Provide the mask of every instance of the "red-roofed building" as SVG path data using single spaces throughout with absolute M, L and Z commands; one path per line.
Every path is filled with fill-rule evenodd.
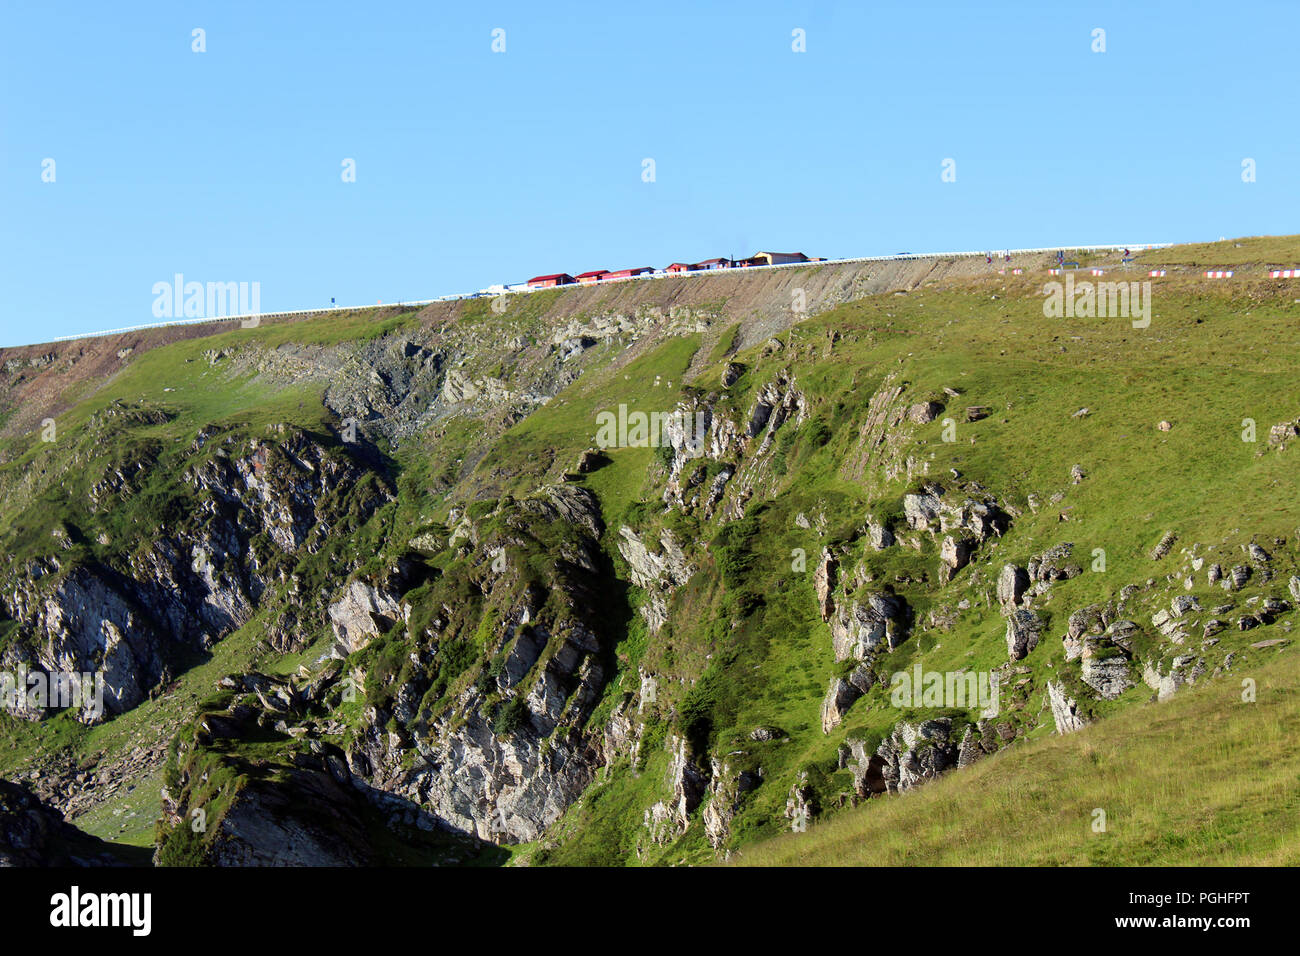
M 668 273 L 679 273 L 691 271 L 697 268 L 696 265 L 678 262 L 674 262 L 667 267 L 664 271 Z
M 635 268 L 620 270 L 612 272 L 605 276 L 606 279 L 627 278 L 653 272 L 654 270 L 650 267 L 638 267 Z
M 731 264 L 731 260 L 724 258 L 714 258 L 695 263 L 692 268 L 695 270 L 708 270 L 728 268 Z
M 578 283 L 583 284 L 589 284 L 597 282 L 611 274 L 606 270 L 596 270 L 579 274 L 575 277 Z
M 575 280 L 573 276 L 566 274 L 552 274 L 532 278 L 527 281 L 528 288 L 542 288 L 573 284 Z

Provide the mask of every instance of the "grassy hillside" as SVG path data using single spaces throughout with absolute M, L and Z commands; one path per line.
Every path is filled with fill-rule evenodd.
M 251 619 L 192 657 L 142 704 L 98 726 L 3 717 L 0 774 L 26 776 L 53 755 L 77 768 L 195 733 L 195 717 L 234 700 L 211 692 L 223 676 L 254 671 L 307 686 L 328 666 L 357 675 L 364 700 L 263 718 L 255 741 L 195 744 L 187 766 L 278 766 L 300 752 L 341 753 L 371 787 L 396 789 L 427 813 L 429 754 L 487 714 L 486 743 L 592 762 L 592 782 L 533 838 L 508 840 L 516 863 L 601 865 L 709 863 L 738 850 L 744 862 L 1121 863 L 1294 860 L 1295 769 L 1284 749 L 1295 724 L 1293 645 L 1251 645 L 1287 638 L 1296 620 L 1288 579 L 1300 569 L 1300 500 L 1290 438 L 1270 442 L 1271 427 L 1300 420 L 1294 290 L 1257 265 L 1300 260 L 1300 240 L 1271 238 L 1143 252 L 1141 268 L 1107 277 L 1144 282 L 1147 266 L 1172 268 L 1152 285 L 1151 325 L 1136 329 L 1128 318 L 1046 318 L 1043 262 L 1014 277 L 968 263 L 930 280 L 924 264 L 886 275 L 835 273 L 854 292 L 851 302 L 825 276 L 762 277 L 763 296 L 742 294 L 744 277 L 718 279 L 719 298 L 674 280 L 606 293 L 575 289 L 512 299 L 503 313 L 480 301 L 433 313 L 321 318 L 168 343 L 141 353 L 57 417 L 58 441 L 29 432 L 0 441 L 0 538 L 13 576 L 38 559 L 135 575 L 160 532 L 201 533 L 214 504 L 177 477 L 298 434 L 326 448 L 329 461 L 363 463 L 394 496 L 362 515 L 350 486 L 329 495 L 311 545 L 283 555 L 258 534 L 253 564 L 274 574 Z M 864 797 L 846 755 L 855 745 L 872 754 L 900 727 L 940 718 L 998 751 L 905 795 Z M 836 558 L 835 608 L 882 590 L 905 603 L 910 621 L 897 645 L 838 662 L 813 578 L 823 553 Z M 620 408 L 647 413 L 707 409 L 713 423 L 707 453 L 685 462 L 669 447 L 614 447 L 579 469 L 596 440 L 598 414 Z M 1124 655 L 1131 685 L 1111 699 L 1094 692 L 1062 640 L 1072 614 L 1095 605 L 1137 629 Z M 973 708 L 895 706 L 888 677 L 919 665 L 928 672 L 997 671 L 1005 677 L 1001 711 L 986 728 Z M 995 595 L 999 571 L 1068 544 L 1073 569 L 1032 596 L 1043 636 L 1023 659 L 1008 660 L 1006 611 Z M 520 744 L 528 686 L 544 677 L 575 623 L 596 634 L 583 704 L 566 671 L 563 725 Z M 904 496 L 923 492 L 990 503 L 1006 526 L 972 540 L 969 563 L 942 567 L 942 541 L 963 526 L 908 527 Z M 327 613 L 355 582 L 388 589 L 411 609 L 341 664 L 324 664 L 335 638 Z M 141 846 L 153 842 L 162 766 L 147 762 L 134 789 L 88 806 L 76 822 L 97 835 Z M 520 606 L 551 643 L 512 685 L 501 678 L 521 641 Z M 826 691 L 865 666 L 875 682 L 824 730 Z M 557 486 L 591 498 L 600 520 L 588 543 L 582 520 L 540 505 Z M 1048 701 L 1048 683 L 1062 687 L 1090 727 L 1059 738 Z M 821 298 L 811 317 L 789 314 L 789 282 L 817 280 Z M 1158 705 L 1143 673 L 1169 676 L 1177 666 L 1196 677 Z M 683 568 L 648 581 L 628 538 Z M 140 470 L 110 508 L 86 503 L 105 481 Z M 34 638 L 17 610 L 0 628 L 0 652 Z M 1153 621 L 1178 598 L 1196 602 L 1173 637 Z M 1172 766 L 1207 767 L 1200 792 L 1168 786 Z M 295 606 L 293 651 L 275 650 L 266 637 Z M 1232 282 L 1205 282 L 1187 269 L 1201 264 L 1244 267 Z M 813 807 L 811 832 L 786 836 L 797 801 Z M 698 300 L 686 319 L 663 320 L 684 289 Z M 1245 583 L 1227 588 L 1206 573 L 1250 566 Z M 346 416 L 360 419 L 364 448 L 339 438 Z M 1258 704 L 1236 705 L 1243 677 L 1258 680 Z M 898 543 L 877 549 L 868 528 L 890 526 Z M 553 571 L 566 561 L 582 565 L 595 584 Z M 1090 813 L 1105 808 L 1109 831 L 1093 838 Z M 210 799 L 225 808 L 242 783 Z
M 901 716 L 883 688 L 864 695 L 835 734 L 822 734 L 817 713 L 828 680 L 837 673 L 826 625 L 817 619 L 810 571 L 820 548 L 845 542 L 869 513 L 898 514 L 898 499 L 916 480 L 882 480 L 879 460 L 863 459 L 863 424 L 870 400 L 888 382 L 903 386 L 903 401 L 943 398 L 945 385 L 962 391 L 944 413 L 956 420 L 956 442 L 942 440 L 943 421 L 908 429 L 897 457 L 911 454 L 935 480 L 957 487 L 973 482 L 996 491 L 1021 511 L 1009 531 L 949 585 L 936 586 L 934 544 L 873 554 L 857 542 L 854 552 L 877 580 L 894 581 L 918 613 L 971 600 L 947 630 L 923 626 L 883 663 L 887 670 L 988 670 L 1005 662 L 1004 621 L 986 599 L 999 566 L 1062 542 L 1072 542 L 1085 573 L 1054 588 L 1044 601 L 1048 632 L 1014 690 L 1009 717 L 1031 742 L 1054 732 L 1042 705 L 1045 682 L 1068 671 L 1060 641 L 1069 613 L 1136 585 L 1144 594 L 1127 615 L 1143 623 L 1175 593 L 1191 593 L 1207 608 L 1224 600 L 1200 573 L 1186 590 L 1180 582 L 1191 546 L 1234 562 L 1247 541 L 1287 542 L 1278 556 L 1295 565 L 1300 515 L 1288 453 L 1265 449 L 1268 426 L 1297 417 L 1295 373 L 1288 356 L 1295 329 L 1289 300 L 1241 301 L 1233 292 L 1183 284 L 1158 287 L 1151 328 L 1136 330 L 1124 319 L 1046 319 L 1035 293 L 1041 279 L 988 279 L 981 287 L 931 290 L 854 302 L 792 328 L 778 353 L 749 349 L 734 356 L 750 369 L 725 400 L 743 411 L 752 397 L 745 387 L 787 367 L 812 401 L 811 420 L 790 434 L 784 474 L 773 475 L 770 497 L 753 507 L 730 538 L 686 517 L 665 516 L 691 536 L 712 537 L 708 572 L 676 595 L 670 627 L 634 661 L 673 678 L 647 721 L 651 743 L 688 727 L 682 713 L 704 712 L 708 731 L 699 748 L 731 755 L 733 765 L 763 768 L 765 783 L 745 799 L 733 829 L 739 845 L 789 825 L 782 816 L 790 780 L 806 771 L 828 809 L 844 801 L 849 775 L 837 766 L 837 750 L 844 738 L 880 739 Z M 647 746 L 645 766 L 613 770 L 547 843 L 538 859 L 562 863 L 610 862 L 608 846 L 646 862 L 703 862 L 713 856 L 697 827 L 665 849 L 636 847 L 649 792 L 663 792 L 666 755 Z M 645 470 L 644 458 L 618 450 L 599 487 L 632 487 Z M 1140 683 L 1118 699 L 1087 704 L 1097 717 L 1139 706 L 1152 692 Z M 1254 657 L 1247 646 L 1259 632 L 1221 633 L 1213 654 Z M 1182 563 L 1155 564 L 1148 552 L 1169 531 L 1177 533 Z M 719 564 L 737 544 L 747 553 L 744 575 L 729 582 Z M 762 724 L 783 728 L 787 742 L 754 743 L 748 733 Z M 811 556 L 805 571 L 792 573 L 790 555 L 798 547 Z M 988 406 L 990 417 L 967 424 L 966 405 Z M 1242 441 L 1244 418 L 1258 421 L 1258 441 Z M 822 518 L 824 530 L 801 528 L 798 516 Z M 622 516 L 621 505 L 604 499 L 610 523 Z M 549 408 L 533 417 L 528 427 L 545 429 Z M 697 381 L 706 389 L 721 365 L 707 369 Z M 1077 463 L 1088 476 L 1076 485 L 1069 476 Z M 646 498 L 657 484 L 651 467 Z M 962 789 L 959 774 L 945 786 Z M 628 676 L 619 689 L 636 690 Z
M 1237 676 L 1255 681 L 1256 702 L 1243 702 L 1241 680 L 1232 679 L 1189 690 L 1169 701 L 1136 706 L 1073 735 L 1043 739 L 997 755 L 913 793 L 870 801 L 799 834 L 789 834 L 742 850 L 734 861 L 743 866 L 918 866 L 1237 866 L 1248 865 L 1295 866 L 1300 860 L 1300 700 L 1300 658 L 1284 649 Z

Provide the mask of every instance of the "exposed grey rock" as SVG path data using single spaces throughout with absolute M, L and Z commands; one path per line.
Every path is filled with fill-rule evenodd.
M 834 610 L 834 603 L 832 595 L 835 585 L 835 575 L 839 563 L 829 550 L 824 550 L 814 575 L 814 588 L 817 596 L 820 614 L 823 621 L 828 621 Z
M 1263 599 L 1260 604 L 1258 615 L 1262 621 L 1266 624 L 1272 623 L 1275 618 L 1289 610 L 1290 606 L 1287 602 L 1279 599 L 1269 597 Z
M 1163 700 L 1174 694 L 1183 684 L 1195 683 L 1197 658 L 1191 655 L 1184 655 L 1173 658 L 1169 672 L 1162 674 L 1159 662 L 1146 662 L 1143 667 L 1143 680 L 1146 685 L 1157 692 L 1158 699 Z
M 1078 706 L 1075 700 L 1067 697 L 1060 682 L 1047 681 L 1047 696 L 1049 705 L 1053 718 L 1057 734 L 1069 733 L 1083 728 L 1087 722 L 1078 711 Z
M 1112 701 L 1135 683 L 1130 676 L 1128 662 L 1124 655 L 1108 648 L 1105 644 L 1089 642 L 1084 649 L 1081 673 L 1082 680 L 1102 697 Z
M 818 813 L 819 809 L 814 789 L 807 783 L 807 772 L 801 770 L 789 792 L 783 817 L 791 821 L 791 829 L 795 832 L 804 832 L 814 816 Z
M 361 580 L 354 580 L 344 591 L 340 599 L 330 605 L 328 611 L 337 646 L 337 656 L 344 657 L 363 648 L 374 638 L 385 632 L 404 616 L 398 598 Z
M 1174 532 L 1170 531 L 1164 534 L 1158 543 L 1150 554 L 1151 560 L 1160 560 L 1168 554 L 1177 540 L 1177 536 Z
M 948 501 L 941 504 L 939 511 L 940 532 L 965 531 L 977 544 L 987 540 L 990 536 L 1003 534 L 1009 526 L 1009 517 L 993 499 L 978 500 L 974 498 L 965 498 L 960 503 Z
M 867 528 L 868 540 L 872 548 L 878 551 L 883 550 L 894 545 L 896 540 L 892 530 L 885 524 L 868 523 Z
M 1300 434 L 1300 426 L 1295 422 L 1283 422 L 1270 427 L 1268 442 L 1270 446 L 1284 447 L 1289 440 Z
M 730 837 L 732 820 L 739 808 L 743 795 L 755 789 L 761 782 L 760 774 L 745 771 L 735 772 L 725 760 L 720 762 L 714 757 L 711 761 L 712 773 L 707 792 L 708 799 L 702 814 L 706 837 L 714 849 L 720 849 Z
M 984 751 L 979 745 L 979 737 L 972 726 L 967 726 L 958 748 L 957 768 L 962 769 L 974 763 L 984 755 Z
M 1029 577 L 1027 571 L 1012 564 L 1005 564 L 999 574 L 997 585 L 997 600 L 1003 608 L 1020 604 L 1023 596 L 1029 585 Z
M 891 649 L 899 645 L 906 637 L 907 607 L 901 597 L 881 591 L 867 593 L 862 599 L 840 606 L 830 620 L 833 652 L 837 661 L 844 661 L 851 657 L 860 660 L 884 643 Z
M 951 740 L 952 722 L 947 718 L 938 718 L 917 724 L 900 721 L 880 745 L 867 773 L 869 777 L 878 774 L 887 792 L 904 792 L 933 779 L 957 764 L 958 748 L 956 742 Z
M 0 778 L 0 867 L 78 867 L 118 865 L 108 844 L 83 833 L 65 821 L 63 815 L 43 802 L 24 785 Z
M 1082 572 L 1081 567 L 1069 561 L 1073 550 L 1073 542 L 1064 542 L 1030 558 L 1027 564 L 1027 572 L 1031 582 L 1039 584 L 1049 584 L 1075 577 Z
M 948 580 L 969 563 L 974 543 L 969 539 L 947 535 L 943 540 L 940 547 L 941 573 L 941 581 Z
M 1089 634 L 1100 634 L 1105 630 L 1109 622 L 1110 612 L 1109 607 L 1102 605 L 1089 605 L 1073 612 L 1067 622 L 1067 631 L 1063 638 L 1066 661 L 1077 659 L 1083 652 L 1085 636 Z
M 677 588 L 686 583 L 695 571 L 670 530 L 665 529 L 661 532 L 658 551 L 650 551 L 632 528 L 624 526 L 619 529 L 620 538 L 618 544 L 619 552 L 627 562 L 633 583 L 645 590 L 648 598 L 640 610 L 647 622 L 651 634 L 656 634 L 667 620 L 668 610 L 668 599 Z
M 1252 649 L 1260 650 L 1275 647 L 1285 646 L 1291 642 L 1286 639 L 1271 639 L 1253 643 L 1250 645 Z
M 929 401 L 911 405 L 907 410 L 907 419 L 913 423 L 924 424 L 931 422 L 944 410 L 944 406 L 936 402 Z
M 821 713 L 823 734 L 827 734 L 842 722 L 845 715 L 854 702 L 870 689 L 873 679 L 870 669 L 866 664 L 861 664 L 846 678 L 833 678 L 822 705 Z
M 904 514 L 909 527 L 915 530 L 921 530 L 927 528 L 938 516 L 941 504 L 940 499 L 936 494 L 928 493 L 912 493 L 904 496 L 903 501 Z
M 1021 608 L 1011 609 L 1007 616 L 1006 641 L 1009 657 L 1013 661 L 1022 659 L 1036 647 L 1044 626 L 1043 622 L 1035 612 Z
M 704 775 L 694 763 L 686 739 L 675 736 L 668 737 L 667 746 L 672 756 L 668 772 L 668 785 L 671 791 L 670 799 L 655 804 L 645 812 L 645 825 L 650 832 L 650 839 L 659 845 L 671 842 L 686 831 L 690 823 L 690 816 L 699 805 L 706 790 L 707 781 Z
M 1127 653 L 1131 654 L 1133 650 L 1134 639 L 1141 633 L 1141 628 L 1137 623 L 1129 620 L 1120 620 L 1109 624 L 1106 629 L 1105 635 L 1112 643 L 1121 648 Z
M 319 759 L 291 770 L 274 782 L 253 780 L 236 794 L 216 825 L 209 854 L 211 864 L 218 866 L 357 866 L 375 862 L 364 822 L 364 801 L 340 768 L 330 769 Z

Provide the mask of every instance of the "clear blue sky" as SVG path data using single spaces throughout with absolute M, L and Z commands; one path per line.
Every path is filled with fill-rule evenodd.
M 772 249 L 833 256 L 1016 246 L 1202 240 L 1234 235 L 1299 232 L 1296 2 L 1174 3 L 908 3 L 518 3 L 24 2 L 0 0 L 0 346 L 151 321 L 156 281 L 259 281 L 263 311 L 432 297 L 550 272 L 651 265 Z M 1242 183 L 1242 159 L 1257 161 L 1257 183 Z M 191 52 L 193 28 L 205 29 L 207 53 Z M 492 29 L 506 30 L 506 53 L 492 53 Z M 791 52 L 793 29 L 805 29 L 807 53 Z M 956 160 L 957 182 L 941 182 L 943 159 Z M 1095 27 L 1106 29 L 1106 53 L 1091 52 Z M 343 159 L 356 160 L 356 183 L 341 181 Z M 656 160 L 656 182 L 642 182 L 642 159 Z M 55 159 L 55 183 L 41 182 L 43 159 Z

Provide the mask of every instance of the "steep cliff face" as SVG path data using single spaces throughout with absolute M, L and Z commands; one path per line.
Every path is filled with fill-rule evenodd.
M 599 754 L 586 720 L 604 688 L 619 633 L 612 572 L 596 541 L 604 528 L 595 497 L 585 489 L 557 486 L 517 503 L 503 503 L 479 521 L 479 552 L 445 568 L 429 594 L 439 609 L 422 633 L 398 635 L 391 646 L 410 648 L 411 668 L 403 667 L 384 694 L 392 702 L 368 710 L 347 756 L 354 772 L 376 786 L 426 806 L 446 827 L 487 840 L 512 843 L 534 840 L 582 793 L 594 776 Z M 443 687 L 446 676 L 437 660 L 449 643 L 464 647 L 471 632 L 478 639 L 477 660 Z M 466 607 L 442 596 L 457 588 L 472 589 L 477 598 Z
M 1300 584 L 1299 516 L 1287 502 L 1294 409 L 1267 403 L 1270 443 L 1197 457 L 1211 426 L 1238 413 L 1197 384 L 1181 399 L 1159 384 L 1134 384 L 1121 407 L 1081 366 L 1125 357 L 1131 328 L 1046 324 L 1028 277 L 930 285 L 918 264 L 892 278 L 836 267 L 745 284 L 738 278 L 520 296 L 500 311 L 485 302 L 186 338 L 123 355 L 113 376 L 59 414 L 49 441 L 37 430 L 0 441 L 0 669 L 101 674 L 104 710 L 69 713 L 19 700 L 3 720 L 17 742 L 0 772 L 51 784 L 39 791 L 73 818 L 99 828 L 135 787 L 155 793 L 157 862 L 235 864 L 497 861 L 510 851 L 527 863 L 704 863 L 858 803 L 880 801 L 1042 736 L 1075 732 L 1115 711 L 1230 673 L 1285 648 Z M 1211 340 L 1194 323 L 1146 345 L 1169 374 L 1194 378 Z M 10 357 L 10 400 L 93 358 L 83 352 Z M 1150 461 L 1179 465 L 1182 485 L 1151 490 L 1144 483 Z M 794 281 L 806 283 L 823 315 L 794 314 L 788 303 Z M 1233 505 L 1180 506 L 1194 500 L 1268 502 L 1257 521 Z M 601 412 L 633 426 L 603 442 Z M 49 752 L 35 726 L 58 729 L 58 750 Z M 1269 375 L 1294 373 L 1266 356 Z
M 147 493 L 125 476 L 147 470 L 110 462 L 83 501 L 69 501 L 76 519 L 54 522 L 52 536 L 60 551 L 11 564 L 0 587 L 0 601 L 11 626 L 0 660 L 10 670 L 103 674 L 103 714 L 82 713 L 85 720 L 98 720 L 134 708 L 192 657 L 247 623 L 279 586 L 285 584 L 295 554 L 317 550 L 349 511 L 364 520 L 393 495 L 388 480 L 369 463 L 351 456 L 336 442 L 282 427 L 267 438 L 238 438 L 205 428 L 172 466 L 181 470 L 164 488 L 162 501 L 140 501 Z M 131 511 L 161 510 L 176 517 L 164 527 L 127 525 L 127 537 L 115 539 L 101 530 L 93 547 L 86 535 L 103 517 Z M 295 618 L 307 609 L 295 601 Z M 282 649 L 302 643 L 291 637 Z
M 519 501 L 503 501 L 473 517 L 464 531 L 477 544 L 447 562 L 377 584 L 354 579 L 328 609 L 337 638 L 333 653 L 345 663 L 333 671 L 328 689 L 335 705 L 356 708 L 346 719 L 345 746 L 328 769 L 344 783 L 372 802 L 398 801 L 443 830 L 495 844 L 534 841 L 587 789 L 600 763 L 598 741 L 587 721 L 607 682 L 626 609 L 617 599 L 618 586 L 597 540 L 605 528 L 594 495 L 585 489 L 560 485 Z M 189 809 L 227 799 L 242 820 L 253 821 L 261 811 L 248 805 L 251 795 L 238 787 L 199 799 L 193 792 L 194 767 L 214 758 L 212 723 L 239 739 L 256 738 L 252 727 L 267 727 L 291 739 L 316 740 L 344 727 L 322 704 L 327 687 L 281 688 L 241 699 L 195 726 L 178 801 Z M 216 863 L 229 858 L 218 842 L 227 839 L 232 825 L 224 826 L 206 853 Z M 256 831 L 246 822 L 236 827 L 244 844 L 253 844 Z M 232 687 L 248 683 L 248 678 L 232 678 Z

